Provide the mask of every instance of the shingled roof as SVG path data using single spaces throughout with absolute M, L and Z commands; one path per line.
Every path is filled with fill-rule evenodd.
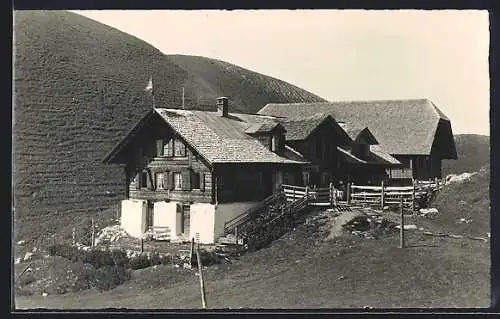
M 280 119 L 281 124 L 282 124 L 286 131 L 285 136 L 286 140 L 289 141 L 305 140 L 325 119 L 329 117 L 329 114 L 319 113 L 317 114 L 301 116 L 291 117 Z
M 174 109 L 166 109 L 158 108 L 154 110 L 171 126 L 195 149 L 205 158 L 212 163 L 269 163 L 298 164 L 304 162 L 286 158 L 278 155 L 268 149 L 257 140 L 243 132 L 250 125 L 234 114 L 231 114 L 227 117 L 220 116 L 217 112 L 193 111 Z
M 444 143 L 437 143 L 445 146 L 446 150 L 442 151 L 441 158 L 456 158 L 456 150 L 449 119 L 428 99 L 409 99 L 403 100 L 357 101 L 335 102 L 279 104 L 271 103 L 263 107 L 257 114 L 272 116 L 293 118 L 318 113 L 325 113 L 330 115 L 337 121 L 342 121 L 350 125 L 368 127 L 378 141 L 381 148 L 388 153 L 395 155 L 427 155 L 431 153 L 437 132 L 441 131 L 441 137 Z
M 371 149 L 369 154 L 367 158 L 362 159 L 354 155 L 347 150 L 341 147 L 337 147 L 340 155 L 348 162 L 354 164 L 362 164 L 390 166 L 396 166 L 401 165 L 400 161 L 383 151 L 379 148 Z

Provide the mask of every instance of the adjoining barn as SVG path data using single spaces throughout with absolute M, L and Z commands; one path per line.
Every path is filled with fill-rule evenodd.
M 435 178 L 441 178 L 441 160 L 446 159 L 458 159 L 450 121 L 429 99 L 409 99 L 402 100 L 359 101 L 339 102 L 309 103 L 279 104 L 275 103 L 267 104 L 257 114 L 280 117 L 290 117 L 305 116 L 315 113 L 323 113 L 331 115 L 336 121 L 344 123 L 348 126 L 359 127 L 367 127 L 379 143 L 370 147 L 373 152 L 381 152 L 388 153 L 402 163 L 401 167 L 387 168 L 388 178 L 394 182 L 399 180 L 406 181 L 413 179 L 425 180 Z

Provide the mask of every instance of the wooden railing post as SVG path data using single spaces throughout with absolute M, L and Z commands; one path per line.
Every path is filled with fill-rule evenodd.
M 309 198 L 309 188 L 307 185 L 305 189 L 305 194 L 306 198 Z
M 413 186 L 412 193 L 412 211 L 416 210 L 415 209 L 416 194 L 415 179 L 412 179 L 412 188 Z
M 334 184 L 330 182 L 329 185 L 329 198 L 330 206 L 332 206 L 333 208 L 334 202 L 333 185 Z
M 400 248 L 404 248 L 404 213 L 403 200 L 403 196 L 401 196 L 400 199 Z
M 385 205 L 385 201 L 384 186 L 384 182 L 382 179 L 381 184 L 381 210 L 383 210 Z
M 351 203 L 351 183 L 349 182 L 348 181 L 346 190 L 347 204 L 350 205 Z

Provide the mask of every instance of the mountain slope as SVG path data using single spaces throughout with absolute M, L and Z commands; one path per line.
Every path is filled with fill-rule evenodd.
M 101 164 L 102 158 L 126 133 L 131 127 L 152 105 L 151 98 L 143 91 L 149 79 L 153 75 L 156 104 L 165 107 L 179 108 L 182 104 L 182 86 L 185 90 L 186 108 L 214 108 L 216 96 L 225 95 L 236 101 L 242 111 L 252 111 L 269 102 L 323 100 L 312 94 L 280 81 L 238 67 L 229 75 L 223 72 L 189 74 L 193 69 L 180 62 L 165 55 L 155 48 L 141 40 L 115 29 L 79 15 L 62 11 L 17 11 L 14 15 L 14 65 L 13 152 L 14 202 L 17 217 L 55 212 L 85 212 L 103 209 L 118 202 L 124 191 L 123 170 L 118 167 Z M 249 77 L 254 82 L 238 85 L 236 79 Z M 200 61 L 206 62 L 205 58 L 192 58 Z M 220 68 L 224 66 L 224 62 L 217 62 Z
M 458 160 L 444 160 L 442 164 L 442 172 L 443 176 L 450 174 L 459 174 L 465 172 L 473 172 L 478 170 L 485 165 L 490 163 L 490 140 L 489 136 L 470 134 L 459 134 L 454 136 L 458 156 Z
M 233 92 L 234 96 L 230 96 L 233 110 L 250 113 L 256 113 L 263 106 L 271 101 L 276 101 L 276 103 L 285 103 L 288 101 L 299 101 L 308 102 L 325 101 L 325 100 L 302 89 L 280 80 L 247 70 L 238 66 L 225 62 L 204 57 L 180 55 L 168 55 L 170 60 L 192 75 L 194 80 L 193 87 L 189 87 L 188 89 L 197 91 L 198 103 L 204 105 L 212 103 L 220 92 Z M 200 88 L 205 89 L 205 92 L 201 92 Z

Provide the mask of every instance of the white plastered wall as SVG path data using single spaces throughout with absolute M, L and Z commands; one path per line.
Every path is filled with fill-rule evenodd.
M 146 225 L 147 201 L 143 200 L 133 200 L 129 199 L 127 200 L 122 200 L 121 205 L 121 228 L 125 230 L 131 237 L 139 238 L 143 235 L 146 230 Z
M 215 217 L 215 205 L 204 203 L 196 203 L 191 205 L 190 206 L 190 223 L 189 240 L 196 238 L 196 234 L 199 233 L 199 242 L 202 244 L 213 244 L 215 241 L 214 227 Z
M 153 227 L 167 227 L 169 231 L 170 239 L 177 239 L 180 231 L 181 219 L 182 215 L 178 213 L 178 206 L 181 203 L 175 202 L 158 201 L 154 203 L 153 214 Z

